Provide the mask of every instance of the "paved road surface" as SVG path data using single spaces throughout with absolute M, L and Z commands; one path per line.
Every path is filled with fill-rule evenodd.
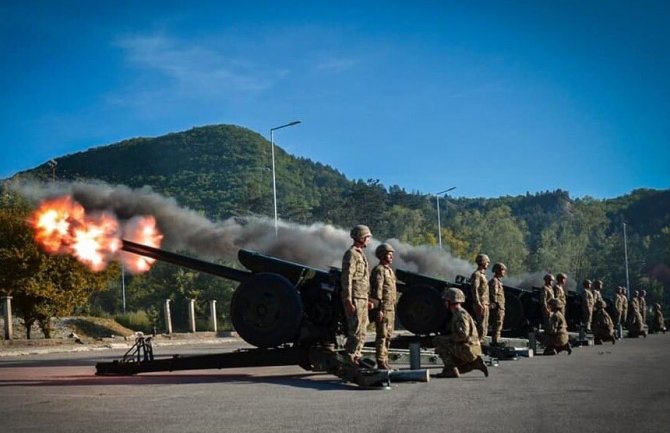
M 667 366 L 670 355 L 670 334 L 650 336 L 646 339 L 627 339 L 612 345 L 578 348 L 571 354 L 501 362 L 486 380 L 478 371 L 458 379 L 434 379 L 427 383 L 401 383 L 386 391 L 360 389 L 340 382 L 332 376 L 307 372 L 297 367 L 283 367 L 155 373 L 129 377 L 94 377 L 96 361 L 116 359 L 123 351 L 64 353 L 0 358 L 0 431 L 8 433 L 31 432 L 95 433 L 116 432 L 166 433 L 219 432 L 439 432 L 670 432 L 670 373 Z M 233 349 L 229 344 L 164 347 L 156 354 L 209 353 Z

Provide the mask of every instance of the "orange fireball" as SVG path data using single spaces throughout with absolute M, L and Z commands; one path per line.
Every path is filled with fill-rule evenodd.
M 152 246 L 158 247 L 162 238 L 156 227 L 155 217 L 136 217 L 122 224 L 113 214 L 106 212 L 98 212 L 88 215 L 82 205 L 68 196 L 43 201 L 29 221 L 34 228 L 36 241 L 50 254 L 71 254 L 94 271 L 103 270 L 111 260 L 119 259 L 134 273 L 147 271 L 155 260 L 146 258 L 137 258 L 128 254 L 120 255 L 122 245 L 121 235 L 127 236 L 130 240 Z

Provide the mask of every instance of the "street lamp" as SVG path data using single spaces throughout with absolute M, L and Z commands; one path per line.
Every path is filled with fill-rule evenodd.
M 436 193 L 436 202 L 437 214 L 438 236 L 439 248 L 442 249 L 441 227 L 440 216 L 439 198 L 440 194 L 445 194 L 450 191 L 454 190 L 455 186 Z
M 626 224 L 624 221 L 623 226 L 624 247 L 625 263 L 626 287 L 627 292 L 626 296 L 630 299 L 630 296 L 629 277 L 628 261 L 627 244 L 626 228 Z
M 270 129 L 271 135 L 272 168 L 273 188 L 274 215 L 274 219 L 275 237 L 278 238 L 278 226 L 277 205 L 276 182 L 275 160 L 274 143 L 274 131 L 280 129 L 296 125 L 302 122 L 298 120 L 279 126 Z
M 52 171 L 52 181 L 56 182 L 55 181 L 56 175 L 56 171 L 57 161 L 53 159 L 52 159 L 48 161 L 48 165 L 51 167 Z

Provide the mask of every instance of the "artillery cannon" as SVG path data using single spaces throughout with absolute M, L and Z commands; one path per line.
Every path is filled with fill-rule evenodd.
M 154 360 L 150 337 L 138 336 L 136 343 L 120 361 L 97 363 L 96 370 L 98 375 L 128 375 L 142 372 L 265 366 L 298 365 L 308 370 L 326 371 L 362 386 L 387 387 L 391 381 L 429 381 L 428 370 L 390 371 L 354 366 L 336 350 L 338 335 L 346 335 L 346 322 L 339 292 L 340 269 L 333 268 L 328 272 L 242 249 L 238 252 L 238 259 L 248 270 L 242 270 L 185 256 L 123 239 L 122 250 L 240 282 L 231 299 L 231 315 L 233 326 L 241 338 L 257 348 L 229 353 L 194 356 L 183 356 Z

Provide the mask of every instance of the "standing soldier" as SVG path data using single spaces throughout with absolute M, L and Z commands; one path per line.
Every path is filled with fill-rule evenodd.
M 616 315 L 614 318 L 614 323 L 617 333 L 617 338 L 622 339 L 622 334 L 623 318 L 623 307 L 625 300 L 625 296 L 623 293 L 624 290 L 623 287 L 619 286 L 615 295 L 615 306 L 614 304 Z
M 567 282 L 567 275 L 564 273 L 558 273 L 556 277 L 556 283 L 554 286 L 554 297 L 561 302 L 561 311 L 564 317 L 566 317 L 567 295 L 567 287 L 566 289 Z
M 466 310 L 461 306 L 465 301 L 465 296 L 461 290 L 456 288 L 444 289 L 442 297 L 447 307 L 452 313 L 450 324 L 450 335 L 437 335 L 433 341 L 436 352 L 444 362 L 443 371 L 436 377 L 456 377 L 475 369 L 482 371 L 488 378 L 488 370 L 481 356 L 481 345 L 475 322 Z
M 582 306 L 582 322 L 587 332 L 591 332 L 591 325 L 593 310 L 595 302 L 594 295 L 591 288 L 592 282 L 588 279 L 583 281 Z
M 350 235 L 353 240 L 353 244 L 345 253 L 343 257 L 341 278 L 342 300 L 347 320 L 348 330 L 345 348 L 351 362 L 357 364 L 362 356 L 361 351 L 365 341 L 366 329 L 369 322 L 368 316 L 369 302 L 369 269 L 367 260 L 363 250 L 368 244 L 372 235 L 370 229 L 364 225 L 357 225 L 351 230 Z
M 394 250 L 390 244 L 386 243 L 382 243 L 375 249 L 375 255 L 379 260 L 379 264 L 372 269 L 371 276 L 371 298 L 372 302 L 378 302 L 376 309 L 378 313 L 375 319 L 376 337 L 375 342 L 377 367 L 380 369 L 392 370 L 388 363 L 388 352 L 394 329 L 395 318 L 396 288 L 396 278 L 393 270 L 391 264 L 393 260 Z
M 540 297 L 541 311 L 543 319 L 543 325 L 546 330 L 549 326 L 549 318 L 551 314 L 551 310 L 549 305 L 549 301 L 554 298 L 554 291 L 552 285 L 553 280 L 554 282 L 554 276 L 551 274 L 546 274 L 544 277 L 544 285 Z
M 658 302 L 654 305 L 652 321 L 650 329 L 650 332 L 661 332 L 666 333 L 666 328 L 665 323 L 662 311 L 662 306 Z
M 603 285 L 603 281 L 598 279 L 594 281 L 592 290 L 594 297 L 594 306 L 599 301 L 604 300 L 604 299 L 602 295 Z
M 639 297 L 639 305 L 640 313 L 644 322 L 641 323 L 646 324 L 647 314 L 646 293 L 646 290 L 642 290 Z
M 489 282 L 489 292 L 491 297 L 491 301 L 490 305 L 494 323 L 493 326 L 492 341 L 492 345 L 497 345 L 501 336 L 505 314 L 505 297 L 502 279 L 506 274 L 506 265 L 502 263 L 495 263 L 492 269 L 494 276 Z
M 599 300 L 595 302 L 595 309 L 593 315 L 593 320 L 592 322 L 594 338 L 594 344 L 602 344 L 603 341 L 611 341 L 614 345 L 616 341 L 614 334 L 614 323 L 605 308 L 607 303 L 603 300 Z
M 554 355 L 564 350 L 568 352 L 568 356 L 573 352 L 569 341 L 569 336 L 567 330 L 567 324 L 566 320 L 561 312 L 561 307 L 559 299 L 551 298 L 548 303 L 551 313 L 548 322 L 548 326 L 544 334 L 543 343 L 545 347 L 543 355 Z
M 473 304 L 477 326 L 477 331 L 481 342 L 483 342 L 488 331 L 489 311 L 489 293 L 488 282 L 486 276 L 486 270 L 490 263 L 489 257 L 485 254 L 480 253 L 476 257 L 476 262 L 478 266 L 477 270 L 472 275 L 470 281 L 472 293 Z
M 639 295 L 638 291 L 634 291 L 634 295 L 631 299 L 630 304 L 631 306 L 629 315 L 628 328 L 628 337 L 638 337 L 641 335 L 646 338 L 647 334 L 646 330 L 644 328 L 644 323 L 640 312 L 639 303 L 638 299 Z

